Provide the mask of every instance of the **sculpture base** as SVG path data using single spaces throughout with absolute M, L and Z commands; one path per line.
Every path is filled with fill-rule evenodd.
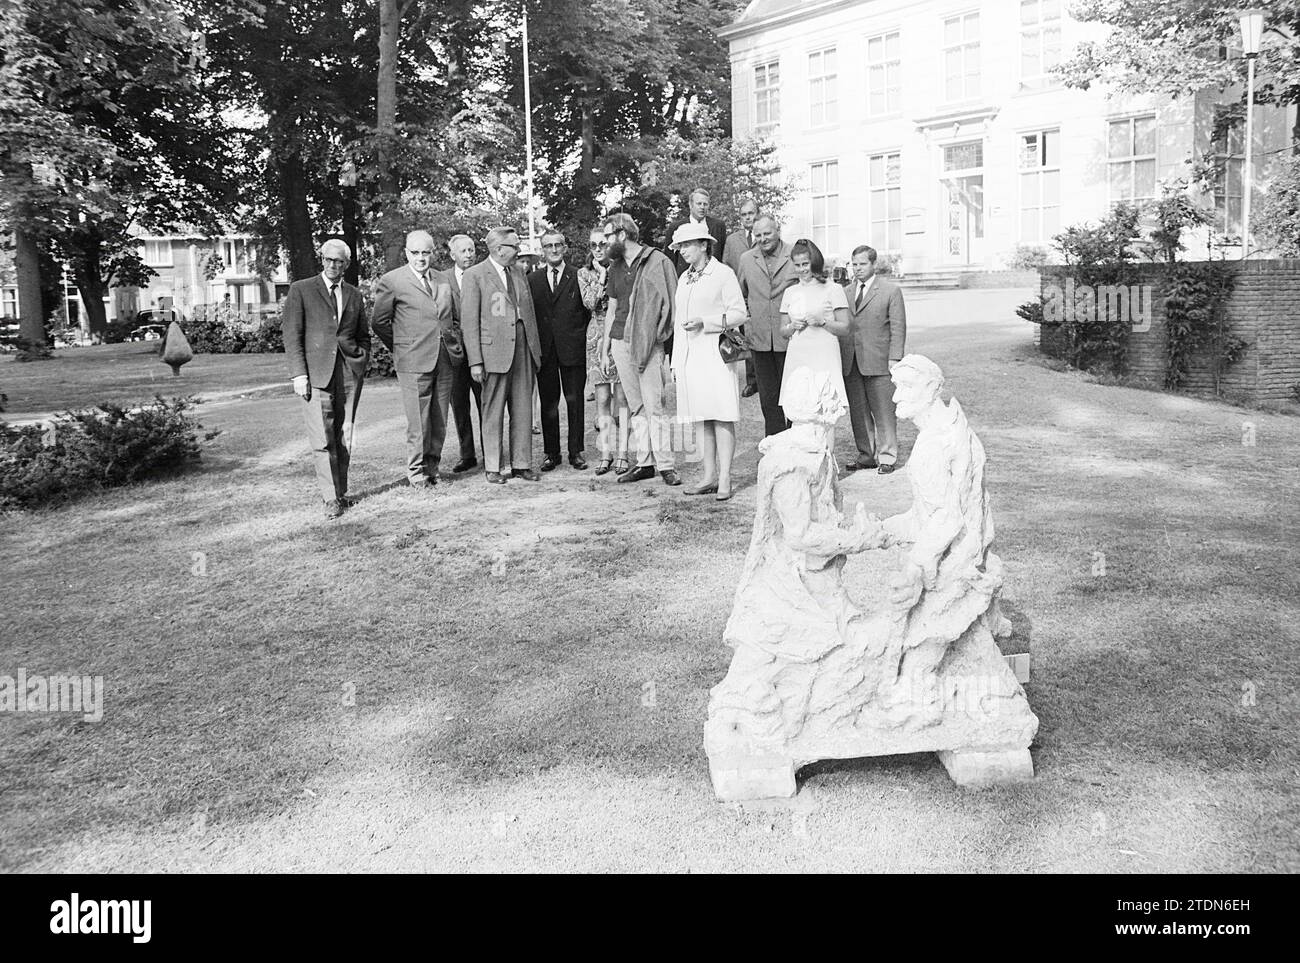
M 936 754 L 954 782 L 960 786 L 979 787 L 1015 782 L 1032 781 L 1034 777 L 1032 758 L 1028 749 L 1011 749 L 996 751 L 940 751 Z
M 772 798 L 787 798 L 796 795 L 795 766 L 794 760 L 771 757 L 742 756 L 723 759 L 710 759 L 710 774 L 715 794 L 721 801 L 739 801 Z

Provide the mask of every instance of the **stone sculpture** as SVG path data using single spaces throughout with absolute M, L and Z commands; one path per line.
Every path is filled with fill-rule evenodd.
M 1038 726 L 1023 690 L 993 640 L 1011 629 L 997 607 L 1003 564 L 991 550 L 993 524 L 983 483 L 984 452 L 956 400 L 943 403 L 941 370 L 922 355 L 908 355 L 893 369 L 898 416 L 912 420 L 920 430 L 907 467 L 914 500 L 909 511 L 882 521 L 859 504 L 851 524 L 844 524 L 830 433 L 843 408 L 826 375 L 803 368 L 792 374 L 801 401 L 784 409 L 794 427 L 762 441 L 755 525 L 724 639 L 735 651 L 727 676 L 711 692 L 704 740 L 716 795 L 727 800 L 794 795 L 796 769 L 814 760 L 935 751 L 957 783 L 970 785 L 1033 778 L 1029 746 Z M 901 557 L 891 584 L 867 587 L 877 604 L 861 610 L 844 589 L 843 570 L 848 555 L 878 549 Z

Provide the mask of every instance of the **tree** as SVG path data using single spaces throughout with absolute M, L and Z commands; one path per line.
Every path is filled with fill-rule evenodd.
M 190 21 L 177 0 L 27 0 L 10 0 L 5 9 L 0 109 L 0 197 L 0 216 L 17 233 L 49 238 L 67 265 L 81 295 L 91 333 L 101 335 L 106 326 L 103 298 L 111 283 L 138 284 L 151 272 L 143 265 L 131 232 L 136 228 L 162 232 L 184 224 L 211 224 L 225 197 L 219 118 L 198 82 Z
M 1240 45 L 1237 8 L 1201 0 L 1081 0 L 1071 10 L 1074 19 L 1104 24 L 1112 28 L 1105 40 L 1080 43 L 1075 55 L 1057 69 L 1067 85 L 1086 89 L 1099 80 L 1123 92 L 1151 92 L 1177 97 L 1208 89 L 1222 90 L 1246 81 L 1246 59 L 1228 51 Z M 1273 0 L 1266 4 L 1266 30 L 1257 64 L 1256 104 L 1300 104 L 1300 0 Z M 1300 141 L 1300 115 L 1293 130 L 1293 140 Z
M 1274 249 L 1279 257 L 1291 258 L 1300 257 L 1300 156 L 1292 155 L 1281 160 L 1275 169 L 1256 211 L 1253 221 L 1254 230 L 1265 244 Z

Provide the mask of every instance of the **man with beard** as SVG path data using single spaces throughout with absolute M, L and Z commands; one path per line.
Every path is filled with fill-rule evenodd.
M 639 228 L 627 213 L 609 215 L 601 225 L 611 262 L 608 274 L 609 303 L 602 357 L 613 359 L 626 396 L 638 449 L 638 464 L 616 478 L 621 484 L 653 478 L 657 467 L 666 485 L 675 486 L 682 484 L 674 466 L 671 425 L 664 409 L 666 342 L 673 332 L 673 311 L 678 275 L 664 253 L 639 243 Z
M 791 259 L 791 245 L 781 240 L 780 227 L 770 215 L 762 215 L 754 223 L 754 247 L 744 252 L 739 259 L 738 278 L 747 303 L 749 318 L 746 324 L 746 334 L 754 365 L 761 407 L 764 415 L 765 434 L 770 436 L 785 430 L 789 424 L 779 403 L 788 339 L 781 334 L 780 307 L 785 290 L 797 281 Z
M 459 441 L 460 456 L 452 471 L 458 475 L 478 465 L 469 401 L 472 391 L 475 409 L 479 413 L 480 429 L 482 424 L 481 384 L 471 377 L 468 359 L 463 356 L 454 362 L 450 404 Z M 443 279 L 450 285 L 453 301 L 453 311 L 457 333 L 463 335 L 461 316 L 462 279 L 465 273 L 475 262 L 476 252 L 474 241 L 466 235 L 458 234 L 449 239 L 448 248 L 454 265 L 442 273 Z

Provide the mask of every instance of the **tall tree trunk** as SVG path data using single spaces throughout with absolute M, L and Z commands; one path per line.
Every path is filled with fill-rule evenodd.
M 392 162 L 391 149 L 396 133 L 397 92 L 396 71 L 401 20 L 398 0 L 379 0 L 380 17 L 376 131 L 377 141 L 377 176 L 381 207 L 391 210 L 398 204 L 399 188 Z M 402 263 L 402 241 L 389 226 L 383 239 L 385 268 L 390 271 Z M 390 223 L 390 219 L 383 218 L 384 223 Z
M 14 257 L 17 280 L 20 327 L 20 337 L 29 351 L 41 354 L 46 344 L 42 298 L 39 245 L 33 235 L 21 229 L 14 229 L 15 253 Z
M 86 227 L 65 238 L 63 243 L 67 246 L 72 279 L 80 294 L 88 332 L 93 339 L 101 342 L 107 331 L 107 320 L 104 299 L 108 286 L 108 281 L 103 272 L 103 239 L 96 227 Z
M 574 207 L 572 214 L 578 224 L 589 230 L 593 226 L 597 215 L 596 190 L 596 178 L 594 168 L 595 136 L 594 109 L 595 105 L 594 99 L 585 88 L 581 101 L 581 149 L 579 165 L 573 180 Z
M 343 186 L 341 190 L 342 196 L 342 229 L 344 240 L 353 251 L 353 257 L 345 273 L 345 281 L 355 285 L 359 283 L 359 257 L 360 233 L 358 192 L 356 186 Z
M 315 241 L 308 201 L 307 183 L 300 154 L 295 150 L 276 164 L 276 174 L 279 181 L 285 235 L 284 239 L 289 255 L 289 272 L 291 280 L 299 280 L 309 277 L 318 272 Z

